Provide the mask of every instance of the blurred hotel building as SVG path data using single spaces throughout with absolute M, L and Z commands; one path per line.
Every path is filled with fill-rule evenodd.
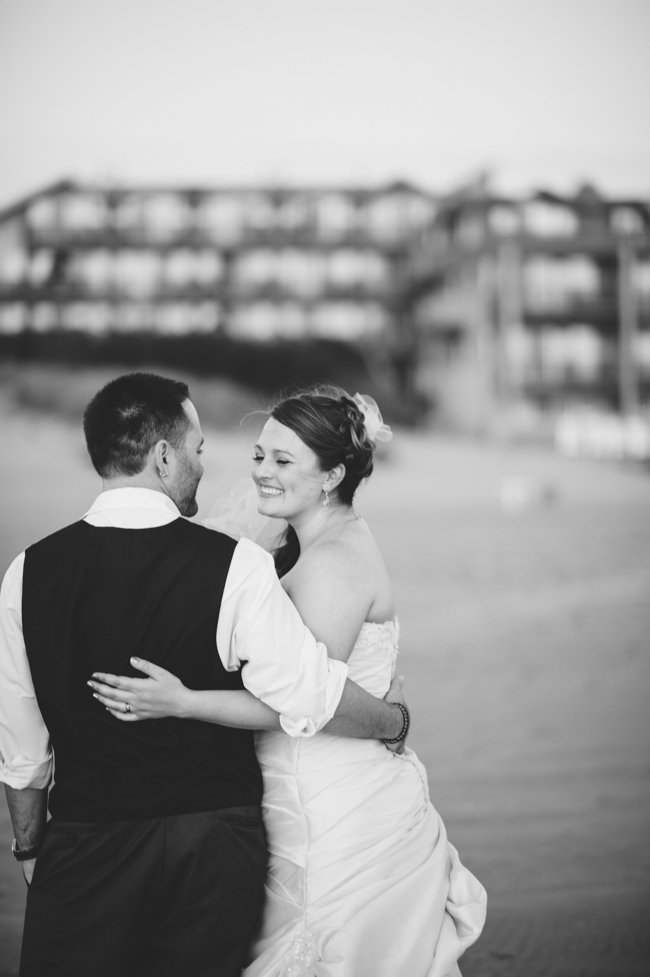
M 405 396 L 420 396 L 434 403 L 439 416 L 453 424 L 477 429 L 515 404 L 556 404 L 568 398 L 602 398 L 630 412 L 650 393 L 650 206 L 639 200 L 605 200 L 589 187 L 570 199 L 543 192 L 523 199 L 496 197 L 482 184 L 439 198 L 403 182 L 376 189 L 331 187 L 108 188 L 61 181 L 0 212 L 0 335 L 78 330 L 101 337 L 112 333 L 207 334 L 264 342 L 275 339 L 332 338 L 358 345 L 376 368 L 389 371 Z
M 0 330 L 5 333 L 22 330 L 81 329 L 96 332 L 151 330 L 165 334 L 220 331 L 235 338 L 255 339 L 323 337 L 355 341 L 376 338 L 390 332 L 392 300 L 395 290 L 395 265 L 417 233 L 434 215 L 434 203 L 429 195 L 403 183 L 377 190 L 329 188 L 107 189 L 61 182 L 0 213 Z
M 440 200 L 434 221 L 411 249 L 402 292 L 418 350 L 412 381 L 437 404 L 439 416 L 459 426 L 480 429 L 493 420 L 522 417 L 526 409 L 556 412 L 575 403 L 614 407 L 627 415 L 650 401 L 650 201 L 605 199 L 589 186 L 569 198 L 542 191 L 519 199 L 492 194 L 482 182 L 462 192 Z

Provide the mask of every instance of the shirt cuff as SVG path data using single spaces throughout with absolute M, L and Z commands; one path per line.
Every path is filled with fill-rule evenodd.
M 10 787 L 18 790 L 27 788 L 40 789 L 47 787 L 51 781 L 52 773 L 52 753 L 43 761 L 32 761 L 19 754 L 10 763 L 0 759 L 0 781 Z
M 280 713 L 280 723 L 284 732 L 293 737 L 310 737 L 319 731 L 332 719 L 341 699 L 348 674 L 348 667 L 347 663 L 334 659 L 328 659 L 328 666 L 329 678 L 327 686 L 324 711 L 316 721 L 313 717 L 305 717 L 295 720 Z

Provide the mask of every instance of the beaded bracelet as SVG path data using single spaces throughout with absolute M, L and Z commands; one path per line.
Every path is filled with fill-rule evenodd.
M 402 741 L 406 738 L 410 724 L 410 715 L 407 707 L 401 703 L 391 703 L 398 706 L 402 713 L 404 722 L 402 730 L 397 737 L 389 739 L 384 738 L 382 741 L 387 745 L 393 745 Z

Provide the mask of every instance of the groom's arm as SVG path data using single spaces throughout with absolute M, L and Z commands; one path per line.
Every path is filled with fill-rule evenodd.
M 14 560 L 6 574 L 0 589 L 0 714 L 3 718 L 0 724 L 0 781 L 4 782 L 7 800 L 18 848 L 24 851 L 38 846 L 44 834 L 47 805 L 48 785 L 51 779 L 52 759 L 49 742 L 49 735 L 36 701 L 23 635 L 22 622 L 22 585 L 24 553 Z M 34 860 L 23 862 L 23 871 L 29 882 L 33 871 Z
M 49 735 L 37 702 L 23 634 L 22 609 L 23 574 L 25 554 L 21 553 L 11 564 L 5 575 L 0 588 L 0 717 L 0 781 L 15 789 L 46 787 L 50 782 L 53 766 Z
M 250 692 L 280 714 L 281 727 L 292 736 L 309 736 L 330 723 L 327 731 L 339 735 L 379 739 L 397 737 L 403 728 L 403 716 L 400 709 L 372 696 L 347 678 L 347 665 L 341 661 L 329 659 L 324 645 L 317 642 L 305 625 L 278 580 L 271 557 L 250 541 L 242 539 L 235 550 L 224 592 L 217 632 L 217 647 L 224 666 L 229 670 L 241 669 L 243 683 Z
M 6 797 L 12 823 L 17 849 L 22 852 L 38 850 L 44 838 L 46 825 L 48 794 L 48 788 L 31 788 L 15 789 L 5 784 Z M 31 882 L 36 861 L 35 857 L 21 861 L 23 872 L 27 882 Z

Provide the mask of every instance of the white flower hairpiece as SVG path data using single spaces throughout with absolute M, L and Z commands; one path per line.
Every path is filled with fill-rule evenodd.
M 392 439 L 393 433 L 390 427 L 384 423 L 377 404 L 373 398 L 367 395 L 363 395 L 356 393 L 352 399 L 362 413 L 364 420 L 364 424 L 368 438 L 375 443 L 378 441 L 387 442 Z

